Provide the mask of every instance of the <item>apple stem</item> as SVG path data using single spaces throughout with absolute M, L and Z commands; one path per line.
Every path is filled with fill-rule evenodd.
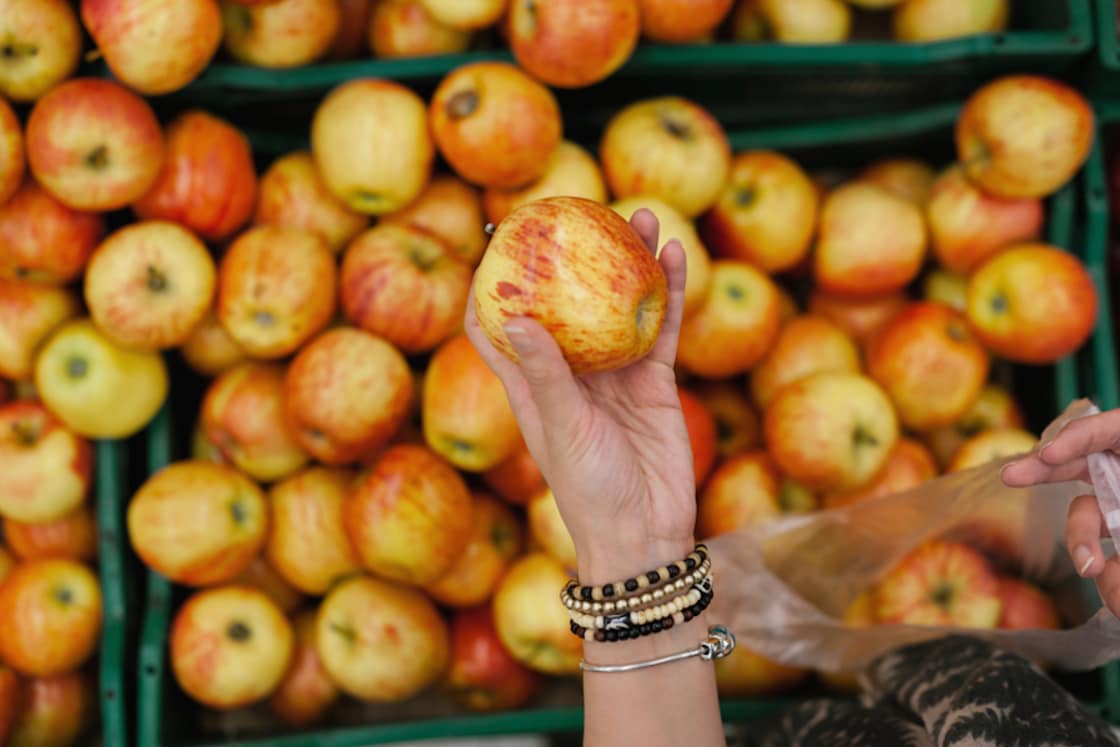
M 159 292 L 167 289 L 167 282 L 165 276 L 158 271 L 155 267 L 149 265 L 147 269 L 147 282 L 148 288 L 154 292 Z
M 24 422 L 16 422 L 11 425 L 11 432 L 18 442 L 23 446 L 32 446 L 37 442 L 39 434 L 38 430 L 34 425 Z
M 462 119 L 474 113 L 478 107 L 479 101 L 479 97 L 477 92 L 473 90 L 465 90 L 457 93 L 450 97 L 446 103 L 445 107 L 447 115 L 454 120 Z
M 73 595 L 70 589 L 66 588 L 59 588 L 54 590 L 53 594 L 57 601 L 65 606 L 73 602 Z
M 662 126 L 673 136 L 680 139 L 685 139 L 689 136 L 690 132 L 687 126 L 675 120 L 668 113 L 662 113 L 660 117 Z
M 88 166 L 94 169 L 99 170 L 103 169 L 108 163 L 108 151 L 105 145 L 100 145 L 95 148 L 86 156 L 85 161 Z
M 227 627 L 227 634 L 230 639 L 237 642 L 244 642 L 249 640 L 251 636 L 251 632 L 247 625 L 240 621 L 234 621 Z

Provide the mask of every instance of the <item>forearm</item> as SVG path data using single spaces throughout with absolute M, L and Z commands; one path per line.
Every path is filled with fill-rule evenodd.
M 712 662 L 694 658 L 625 673 L 585 673 L 583 679 L 585 710 L 584 747 L 614 747 L 618 745 L 641 745 L 645 747 L 721 747 L 725 745 Z M 584 642 L 584 660 L 599 665 L 632 664 L 693 649 L 707 637 L 709 614 L 703 613 L 688 622 L 656 634 L 622 642 Z M 596 585 L 636 575 L 667 561 L 686 556 L 692 549 L 691 544 L 648 546 L 643 551 L 616 555 L 592 554 L 580 564 L 580 583 Z

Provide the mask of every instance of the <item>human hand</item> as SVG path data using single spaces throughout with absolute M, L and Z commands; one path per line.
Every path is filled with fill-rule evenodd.
M 1077 480 L 1090 481 L 1086 456 L 1090 454 L 1109 451 L 1120 454 L 1120 410 L 1111 410 L 1074 420 L 1067 424 L 1052 441 L 1029 455 L 1007 465 L 1002 474 L 1004 483 L 1012 487 L 1025 487 L 1037 484 Z M 1114 556 L 1106 561 L 1099 539 L 1109 535 L 1095 495 L 1083 495 L 1074 499 L 1069 508 L 1065 536 L 1067 549 L 1080 575 L 1095 580 L 1103 602 L 1115 614 L 1120 615 L 1120 558 Z
M 473 290 L 467 305 L 464 330 L 480 354 L 502 382 L 528 448 L 556 498 L 562 516 L 576 546 L 581 584 L 600 584 L 633 575 L 689 554 L 694 544 L 695 488 L 691 452 L 673 369 L 682 314 L 686 271 L 684 250 L 676 239 L 667 243 L 658 257 L 669 287 L 667 312 L 658 338 L 647 357 L 623 369 L 574 377 L 554 338 L 535 319 L 519 318 L 506 323 L 505 330 L 521 362 L 513 363 L 490 344 L 475 316 Z M 656 254 L 659 225 L 652 211 L 639 209 L 630 221 L 651 252 Z

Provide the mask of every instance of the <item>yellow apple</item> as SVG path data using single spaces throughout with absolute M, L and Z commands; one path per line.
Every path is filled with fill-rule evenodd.
M 923 43 L 945 40 L 977 34 L 997 32 L 1006 29 L 1010 13 L 1010 0 L 907 0 L 895 9 L 893 19 L 893 35 L 897 41 Z
M 522 664 L 535 671 L 555 675 L 570 675 L 578 673 L 584 643 L 571 633 L 568 615 L 563 605 L 557 603 L 559 590 L 569 581 L 569 576 L 562 564 L 545 553 L 536 552 L 525 556 L 515 562 L 500 582 L 493 601 L 494 619 L 499 638 L 512 656 Z
M 556 196 L 570 196 L 581 197 L 603 203 L 607 201 L 607 189 L 599 165 L 591 154 L 579 145 L 566 140 L 560 142 L 551 155 L 544 173 L 536 180 L 523 187 L 511 189 L 485 189 L 482 200 L 486 218 L 490 223 L 497 225 L 514 209 L 533 200 Z
M 562 517 L 555 497 L 550 489 L 546 488 L 527 503 L 526 511 L 529 531 L 535 545 L 560 563 L 572 573 L 577 567 L 576 547 Z
M 36 283 L 0 278 L 0 376 L 15 381 L 28 379 L 33 373 L 34 355 L 41 344 L 62 322 L 78 314 L 80 306 L 77 298 L 71 290 Z
M 222 2 L 222 18 L 224 29 L 224 47 L 233 58 L 241 62 L 259 67 L 283 69 L 307 65 L 323 57 L 330 49 L 338 32 L 342 18 L 339 0 L 276 0 L 262 4 L 244 5 L 226 0 Z
M 454 28 L 469 30 L 481 29 L 497 24 L 507 8 L 508 0 L 420 0 L 421 5 L 438 21 Z
M 13 101 L 24 102 L 34 101 L 72 75 L 79 64 L 83 47 L 82 30 L 72 3 L 62 0 L 3 0 L 0 4 L 0 35 L 10 52 L 0 56 L 0 95 Z
M 776 41 L 789 44 L 822 44 L 846 42 L 851 32 L 852 14 L 850 7 L 841 0 L 761 0 L 762 12 L 771 35 Z
M 61 518 L 81 505 L 89 491 L 92 470 L 93 452 L 89 442 L 65 428 L 59 420 L 39 403 L 33 400 L 17 400 L 0 406 L 0 462 L 5 466 L 0 472 L 0 515 L 23 522 L 35 523 L 50 522 Z
M 956 451 L 947 468 L 947 472 L 957 472 L 986 464 L 993 461 L 1030 452 L 1037 445 L 1038 439 L 1031 433 L 1021 428 L 1002 427 L 985 430 L 965 440 Z

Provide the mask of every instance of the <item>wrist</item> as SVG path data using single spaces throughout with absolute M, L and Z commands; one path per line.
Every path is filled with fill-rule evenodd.
M 606 545 L 594 544 L 577 546 L 578 578 L 580 584 L 594 586 L 613 582 L 636 576 L 683 558 L 693 551 L 696 543 L 692 537 L 682 537 L 677 539 L 660 539 L 641 542 L 619 542 Z

